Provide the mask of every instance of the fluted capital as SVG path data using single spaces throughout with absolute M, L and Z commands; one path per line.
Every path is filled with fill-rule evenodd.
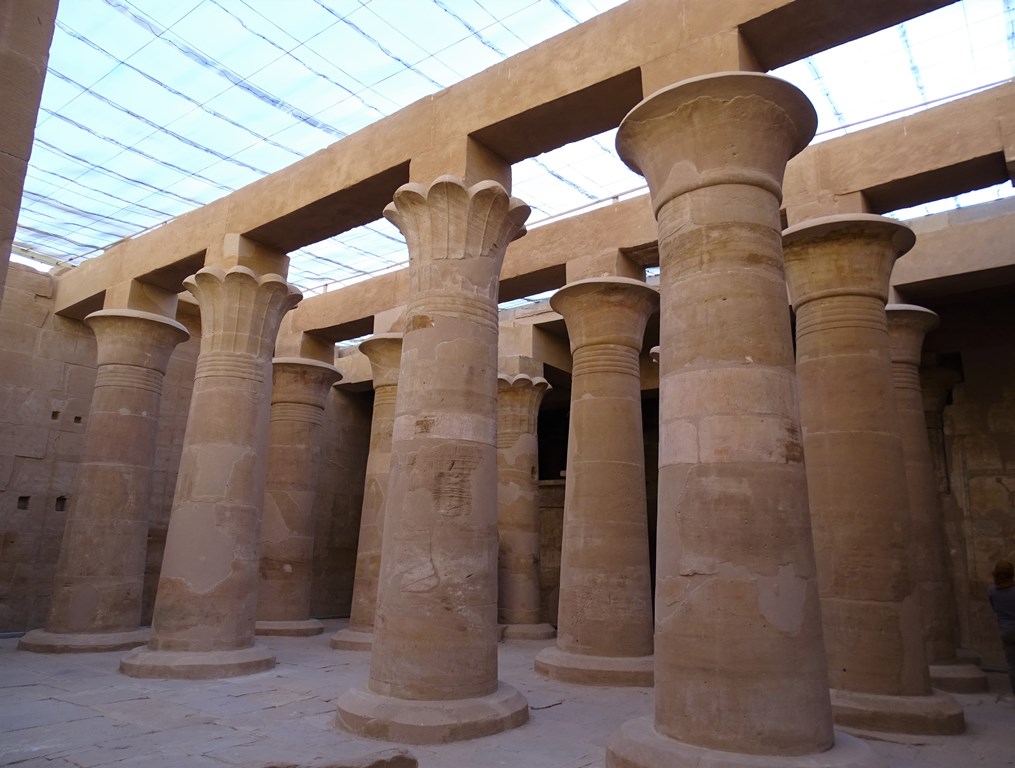
M 767 75 L 745 72 L 724 72 L 688 79 L 653 93 L 630 111 L 622 122 L 615 141 L 620 157 L 631 169 L 647 178 L 656 215 L 668 201 L 692 190 L 720 184 L 746 184 L 767 189 L 779 199 L 786 162 L 806 146 L 814 134 L 817 122 L 813 107 L 801 91 L 789 83 Z
M 373 379 L 373 385 L 375 389 L 385 386 L 397 386 L 400 367 L 403 334 L 399 333 L 374 334 L 359 344 L 358 348 L 370 361 Z
M 406 183 L 395 192 L 394 201 L 385 208 L 384 214 L 402 233 L 406 240 L 410 257 L 410 295 L 417 296 L 435 291 L 444 293 L 449 290 L 496 300 L 499 275 L 506 246 L 524 231 L 524 223 L 530 212 L 529 206 L 510 196 L 500 184 L 485 180 L 467 188 L 460 179 L 450 176 L 441 176 L 428 186 L 417 183 Z
M 272 359 L 272 405 L 283 403 L 303 404 L 323 409 L 331 386 L 339 381 L 342 377 L 339 371 L 333 365 L 310 359 L 277 357 Z
M 809 301 L 837 296 L 865 296 L 887 301 L 891 271 L 897 259 L 910 250 L 915 242 L 915 235 L 907 225 L 890 218 L 868 214 L 830 216 L 810 220 L 785 230 L 783 234 L 784 259 L 788 288 L 794 311 Z
M 113 310 L 102 310 L 89 314 L 84 320 L 94 333 L 97 344 L 97 365 L 117 364 L 137 366 L 164 374 L 175 346 L 190 338 L 190 334 L 183 325 L 162 315 L 129 309 Z
M 574 282 L 557 291 L 550 299 L 551 308 L 563 316 L 567 325 L 572 353 L 583 347 L 605 344 L 625 346 L 640 350 L 642 346 L 647 320 L 659 307 L 659 293 L 643 282 L 628 278 L 608 277 L 604 278 L 591 278 Z
M 504 438 L 523 433 L 534 434 L 537 428 L 538 414 L 545 393 L 552 388 L 544 377 L 532 377 L 526 374 L 509 375 L 501 373 L 498 377 L 498 439 L 502 443 Z
M 900 304 L 890 304 L 886 306 L 891 359 L 893 363 L 905 363 L 916 366 L 920 364 L 922 347 L 926 334 L 940 324 L 940 317 L 931 310 L 914 305 Z
M 273 348 L 282 317 L 302 299 L 301 293 L 281 276 L 274 274 L 258 275 L 248 267 L 236 266 L 227 271 L 218 266 L 208 266 L 184 280 L 184 285 L 195 297 L 200 307 L 202 326 L 202 355 L 209 353 L 227 353 L 267 360 Z

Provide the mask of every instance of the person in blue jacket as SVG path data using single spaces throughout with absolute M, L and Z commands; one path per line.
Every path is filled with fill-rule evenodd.
M 995 564 L 992 574 L 994 583 L 988 587 L 988 600 L 996 615 L 1007 664 L 1010 684 L 1013 694 L 1015 694 L 1015 567 L 1011 561 L 1001 560 Z

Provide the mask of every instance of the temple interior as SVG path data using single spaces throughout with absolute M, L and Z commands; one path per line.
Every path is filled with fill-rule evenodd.
M 947 10 L 1007 29 L 1007 65 L 1015 68 L 1015 8 L 988 0 L 556 1 L 534 5 L 563 15 L 566 28 L 508 46 L 470 15 L 484 3 L 433 1 L 498 56 L 448 87 L 418 60 L 404 70 L 431 80 L 427 93 L 363 119 L 298 111 L 295 86 L 273 104 L 326 137 L 251 179 L 189 168 L 190 202 L 159 221 L 138 219 L 139 187 L 122 188 L 121 234 L 82 200 L 100 193 L 44 167 L 57 150 L 42 121 L 84 117 L 48 107 L 42 88 L 70 88 L 59 35 L 88 43 L 72 21 L 83 0 L 11 0 L 0 5 L 0 161 L 0 689 L 0 764 L 63 766 L 479 766 L 882 766 L 1011 765 L 1011 695 L 997 622 L 985 595 L 995 561 L 1015 558 L 1015 86 L 1004 78 L 829 127 L 837 96 L 787 79 L 848 44 L 891 29 L 896 39 Z M 351 25 L 372 3 L 316 2 L 316 11 Z M 135 3 L 105 2 L 156 37 L 170 37 Z M 96 160 L 90 170 L 130 175 L 128 160 Z M 555 183 L 573 191 L 590 179 L 579 198 L 542 199 Z M 161 164 L 186 162 L 165 145 L 144 153 Z M 202 1 L 238 15 L 261 3 Z M 282 149 L 284 131 L 264 127 L 262 140 Z

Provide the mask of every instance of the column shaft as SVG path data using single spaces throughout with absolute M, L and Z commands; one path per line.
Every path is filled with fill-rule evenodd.
M 781 182 L 786 163 L 813 136 L 816 116 L 803 94 L 783 81 L 752 73 L 725 73 L 692 79 L 662 90 L 642 102 L 624 120 L 616 142 L 622 159 L 647 177 L 659 227 L 661 315 L 660 326 L 660 457 L 656 609 L 655 718 L 627 722 L 608 742 L 607 765 L 613 768 L 672 765 L 793 765 L 797 755 L 809 765 L 864 764 L 871 756 L 858 741 L 833 739 L 793 367 L 792 343 L 779 235 Z
M 30 631 L 19 643 L 21 649 L 40 651 L 103 651 L 125 649 L 146 643 L 148 630 L 139 630 L 148 525 L 148 514 L 163 378 L 174 347 L 190 336 L 180 324 L 166 317 L 133 310 L 105 310 L 89 315 L 85 321 L 96 335 L 98 350 L 96 384 L 88 418 L 83 455 L 77 473 L 58 563 L 50 612 L 45 631 Z
M 332 648 L 350 650 L 368 650 L 372 647 L 386 503 L 390 470 L 392 437 L 402 344 L 402 334 L 378 334 L 360 344 L 359 348 L 370 360 L 373 378 L 374 396 L 369 449 L 365 474 L 364 489 L 349 626 L 335 633 L 330 642 Z
M 317 484 L 321 430 L 328 391 L 342 377 L 334 366 L 302 358 L 274 358 L 272 365 L 272 400 L 268 439 L 268 465 L 265 486 L 265 504 L 261 528 L 260 571 L 255 629 L 258 635 L 318 635 L 324 627 L 310 616 L 314 531 L 313 507 Z
M 525 698 L 497 680 L 497 506 L 496 412 L 499 273 L 505 248 L 521 228 L 529 209 L 492 181 L 468 187 L 453 177 L 441 177 L 428 187 L 413 182 L 400 188 L 385 212 L 406 237 L 410 255 L 409 292 L 392 445 L 392 454 L 368 691 L 353 688 L 339 699 L 338 724 L 354 731 L 396 741 L 427 742 L 473 738 L 520 725 L 528 719 Z
M 550 305 L 565 318 L 571 340 L 573 364 L 556 648 L 546 649 L 535 658 L 538 672 L 566 681 L 596 684 L 651 685 L 652 678 L 653 633 L 639 359 L 647 320 L 658 306 L 658 294 L 642 282 L 623 278 L 593 278 L 572 283 L 554 294 Z
M 885 305 L 892 265 L 914 242 L 910 229 L 880 216 L 858 215 L 822 218 L 787 229 L 785 236 L 787 279 L 797 321 L 797 368 L 815 545 L 818 562 L 825 640 L 837 723 L 881 730 L 952 732 L 961 726 L 961 712 L 943 700 L 941 713 L 924 706 L 931 693 L 923 643 L 921 613 L 911 573 L 908 544 L 910 518 L 904 461 L 892 381 Z M 915 697 L 922 702 L 906 702 L 903 697 Z
M 121 671 L 136 677 L 223 677 L 263 670 L 275 663 L 269 651 L 253 645 L 259 564 L 260 525 L 264 499 L 270 400 L 271 353 L 282 316 L 297 303 L 301 295 L 278 275 L 259 276 L 242 265 L 226 272 L 218 267 L 206 267 L 184 282 L 200 304 L 202 321 L 202 348 L 198 358 L 194 386 L 148 647 L 131 652 L 121 662 Z
M 549 386 L 545 379 L 521 374 L 513 376 L 501 374 L 498 379 L 498 503 L 499 561 L 498 590 L 499 622 L 505 625 L 505 638 L 542 639 L 553 637 L 555 633 L 552 626 L 540 622 L 540 585 L 539 574 L 540 552 L 537 419 L 540 404 Z

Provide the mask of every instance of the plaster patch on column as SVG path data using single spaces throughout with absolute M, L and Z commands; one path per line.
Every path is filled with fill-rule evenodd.
M 758 606 L 762 615 L 768 622 L 782 631 L 794 635 L 800 633 L 805 617 L 805 606 L 808 587 L 808 580 L 796 574 L 793 565 L 784 565 L 779 568 L 778 575 L 774 577 L 760 576 L 756 577 L 758 592 Z

